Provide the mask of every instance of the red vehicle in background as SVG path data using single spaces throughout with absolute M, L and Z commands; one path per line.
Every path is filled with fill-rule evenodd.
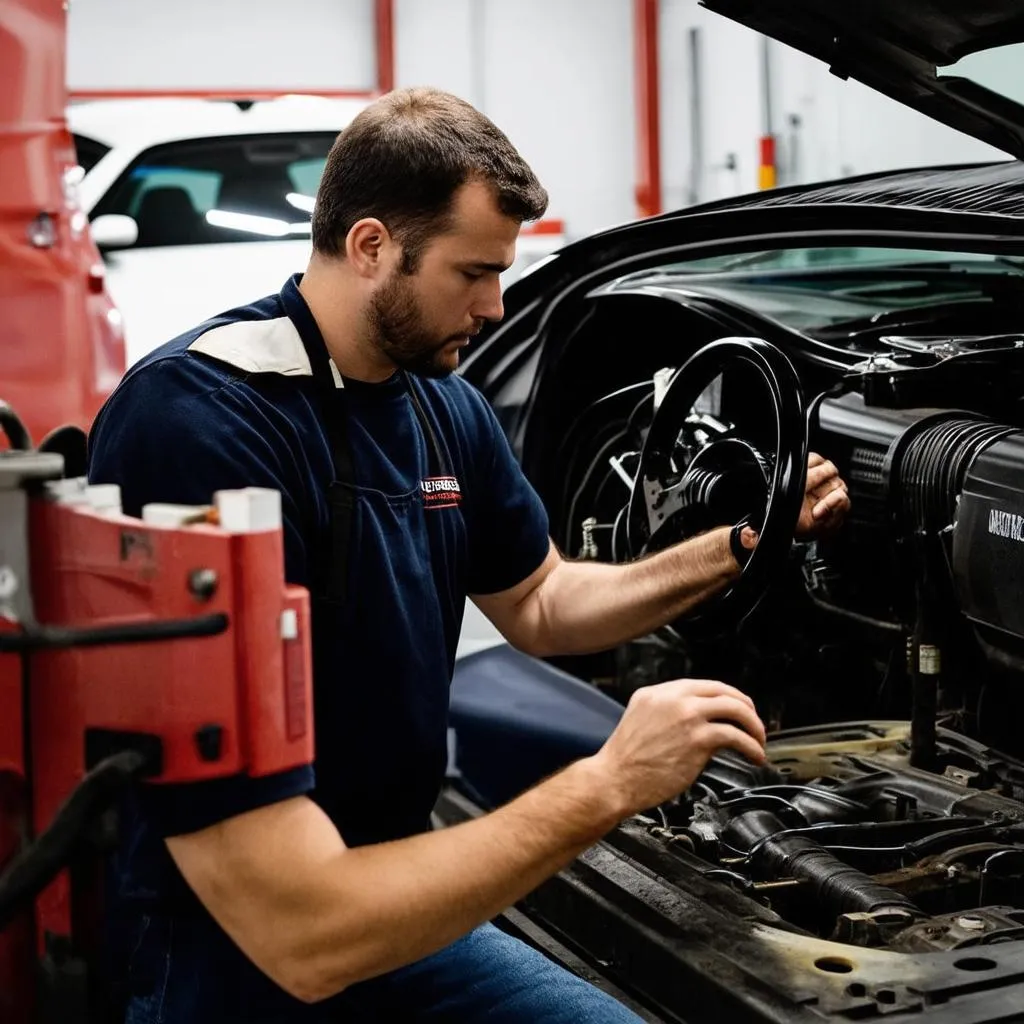
M 0 0 L 0 397 L 16 409 L 37 443 L 56 428 L 69 423 L 86 429 L 124 371 L 125 353 L 121 318 L 105 289 L 103 263 L 89 233 L 87 218 L 78 205 L 77 186 L 81 173 L 65 118 L 67 99 L 65 83 L 66 15 L 64 0 Z

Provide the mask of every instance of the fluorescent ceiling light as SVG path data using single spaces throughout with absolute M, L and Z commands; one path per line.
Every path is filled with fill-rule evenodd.
M 286 200 L 297 209 L 312 214 L 316 198 L 299 193 L 291 192 L 286 194 Z
M 214 209 L 207 212 L 205 216 L 206 221 L 212 226 L 247 232 L 268 237 L 283 237 L 290 233 L 291 227 L 286 221 L 275 218 L 218 210 Z

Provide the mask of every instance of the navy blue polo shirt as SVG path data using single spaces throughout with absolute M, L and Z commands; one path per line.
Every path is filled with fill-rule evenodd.
M 316 764 L 260 779 L 244 777 L 178 786 L 144 786 L 125 814 L 114 907 L 132 914 L 189 916 L 193 928 L 206 914 L 187 892 L 162 842 L 168 836 L 195 831 L 245 811 L 300 794 L 309 794 L 328 813 L 349 845 L 390 840 L 426 829 L 445 769 L 448 692 L 467 593 L 498 593 L 522 581 L 540 565 L 549 549 L 548 524 L 542 504 L 520 471 L 500 426 L 482 395 L 458 376 L 413 382 L 462 493 L 460 503 L 431 499 L 432 450 L 400 374 L 380 385 L 337 380 L 336 399 L 346 410 L 358 495 L 349 566 L 348 599 L 341 608 L 320 604 L 313 627 Z M 277 294 L 216 317 L 158 349 L 131 369 L 98 416 L 90 437 L 90 480 L 120 485 L 125 513 L 137 516 L 146 502 L 208 503 L 216 490 L 253 486 L 275 488 L 282 494 L 286 579 L 310 587 L 327 545 L 329 514 L 326 493 L 334 474 L 319 401 L 302 338 L 319 329 L 299 293 L 296 276 Z

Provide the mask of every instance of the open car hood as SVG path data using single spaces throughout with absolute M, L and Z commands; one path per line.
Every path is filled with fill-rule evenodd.
M 827 62 L 833 74 L 861 82 L 909 106 L 1019 158 L 1024 158 L 1024 106 L 964 77 L 938 75 L 938 71 L 975 52 L 1024 41 L 1024 4 L 1019 0 L 781 0 L 702 0 L 703 6 Z

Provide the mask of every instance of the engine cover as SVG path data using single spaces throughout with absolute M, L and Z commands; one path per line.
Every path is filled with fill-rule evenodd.
M 1010 637 L 1024 640 L 1024 483 L 1024 432 L 1016 432 L 992 444 L 975 459 L 966 476 L 957 511 L 953 534 L 953 565 L 962 612 L 971 620 L 985 629 L 987 642 L 1001 648 L 1001 640 L 1009 641 L 1009 649 L 1003 652 L 1017 661 L 1024 657 L 1024 646 L 1013 643 Z

